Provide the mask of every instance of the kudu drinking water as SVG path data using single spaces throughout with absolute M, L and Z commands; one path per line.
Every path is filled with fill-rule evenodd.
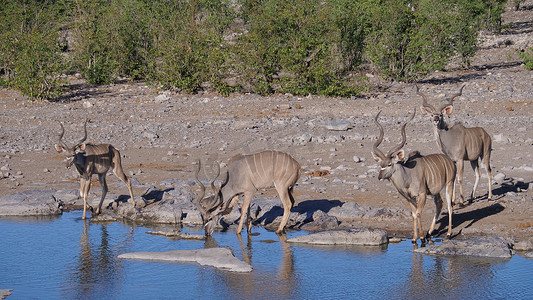
M 435 134 L 436 140 L 443 153 L 450 157 L 456 163 L 457 169 L 457 177 L 459 184 L 460 204 L 464 204 L 463 189 L 463 181 L 464 161 L 469 160 L 476 177 L 470 201 L 473 201 L 479 181 L 481 173 L 479 166 L 479 159 L 483 164 L 488 174 L 488 199 L 492 199 L 492 189 L 491 185 L 492 181 L 490 161 L 492 141 L 490 136 L 483 128 L 479 127 L 468 128 L 459 123 L 457 123 L 450 127 L 445 121 L 444 116 L 451 115 L 453 108 L 453 100 L 462 94 L 463 85 L 458 92 L 450 97 L 444 105 L 437 109 L 428 103 L 426 95 L 420 92 L 417 86 L 416 93 L 424 99 L 421 108 L 422 112 L 430 117 L 434 125 Z
M 84 207 L 82 219 L 86 219 L 87 199 L 91 184 L 91 178 L 93 174 L 97 174 L 102 188 L 102 192 L 101 199 L 95 214 L 100 214 L 102 204 L 106 195 L 108 188 L 106 181 L 106 174 L 111 167 L 115 175 L 127 185 L 130 195 L 130 202 L 135 205 L 131 184 L 129 179 L 125 174 L 121 165 L 121 159 L 119 151 L 109 144 L 104 144 L 94 145 L 85 143 L 87 136 L 87 119 L 84 125 L 84 137 L 72 147 L 67 146 L 62 139 L 65 131 L 62 123 L 59 123 L 61 127 L 61 132 L 59 136 L 58 143 L 54 145 L 58 152 L 66 155 L 66 159 L 67 163 L 66 167 L 70 168 L 73 164 L 80 176 L 80 186 L 79 195 L 84 199 Z
M 383 140 L 384 133 L 383 128 L 378 120 L 381 110 L 376 116 L 374 120 L 380 131 L 380 135 L 373 146 L 372 154 L 374 158 L 380 165 L 380 171 L 378 175 L 378 180 L 389 179 L 398 191 L 408 202 L 412 212 L 413 224 L 413 243 L 417 242 L 418 235 L 424 244 L 425 240 L 421 223 L 421 213 L 425 203 L 427 195 L 432 195 L 435 203 L 436 211 L 430 228 L 427 235 L 428 239 L 433 232 L 436 221 L 440 214 L 442 207 L 442 199 L 439 193 L 446 187 L 446 198 L 449 220 L 447 236 L 451 238 L 452 222 L 452 210 L 451 201 L 454 195 L 455 165 L 451 159 L 442 154 L 432 154 L 424 156 L 417 152 L 412 153 L 406 158 L 403 148 L 406 142 L 406 137 L 405 128 L 408 122 L 414 118 L 415 112 L 401 127 L 401 133 L 402 139 L 399 145 L 390 150 L 386 155 L 377 148 Z
M 253 196 L 258 189 L 275 187 L 283 205 L 284 212 L 279 226 L 276 233 L 282 233 L 287 223 L 291 209 L 294 204 L 292 190 L 300 175 L 300 164 L 288 154 L 278 151 L 268 150 L 256 154 L 235 156 L 230 160 L 226 174 L 226 178 L 220 188 L 215 188 L 214 182 L 220 173 L 220 169 L 217 163 L 218 171 L 215 178 L 211 181 L 211 185 L 215 191 L 215 195 L 204 199 L 205 187 L 198 178 L 198 174 L 201 167 L 200 162 L 196 171 L 195 178 L 201 189 L 195 201 L 203 217 L 206 235 L 211 235 L 220 216 L 229 213 L 239 200 L 240 195 L 245 195 L 241 209 L 241 216 L 236 234 L 241 233 L 245 216 L 247 216 L 248 234 L 252 227 L 250 212 L 250 207 Z

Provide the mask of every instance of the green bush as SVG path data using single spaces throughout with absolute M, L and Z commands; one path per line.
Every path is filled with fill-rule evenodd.
M 244 16 L 248 32 L 240 38 L 234 49 L 236 56 L 233 64 L 241 78 L 252 90 L 261 94 L 276 92 L 303 94 L 346 95 L 358 93 L 359 87 L 346 81 L 343 76 L 348 71 L 352 71 L 359 61 L 363 28 L 357 17 L 357 13 L 350 1 L 339 0 L 328 2 L 316 0 L 312 1 L 296 0 L 268 0 L 245 5 Z
M 150 14 L 147 6 L 139 1 L 124 0 L 108 1 L 102 0 L 98 1 L 84 1 L 76 2 L 74 18 L 74 49 L 73 62 L 77 70 L 92 84 L 107 84 L 113 82 L 120 76 L 124 76 L 134 80 L 146 78 L 148 72 L 149 58 L 148 54 L 151 48 L 151 33 L 148 25 Z
M 346 96 L 359 94 L 364 86 L 358 69 L 363 64 L 389 78 L 397 80 L 416 80 L 435 70 L 444 69 L 451 57 L 460 57 L 466 66 L 475 51 L 475 43 L 479 30 L 500 31 L 504 0 L 379 0 L 177 0 L 103 0 L 87 1 L 53 0 L 44 2 L 33 0 L 1 1 L 0 11 L 0 85 L 18 88 L 31 97 L 52 99 L 61 93 L 63 75 L 78 71 L 91 84 L 107 84 L 122 78 L 133 80 L 147 80 L 158 86 L 192 93 L 209 86 L 225 96 L 234 91 L 248 91 L 262 94 L 283 93 Z M 60 36 L 65 33 L 70 35 L 68 48 Z
M 223 81 L 224 76 L 222 72 L 228 52 L 224 47 L 224 32 L 232 21 L 234 13 L 229 4 L 222 0 L 192 0 L 190 1 L 178 1 L 162 2 L 152 7 L 155 18 L 152 21 L 154 45 L 151 55 L 152 68 L 150 74 L 151 80 L 162 85 L 167 88 L 176 88 L 180 90 L 192 92 L 199 90 L 203 83 L 208 82 L 221 92 L 228 93 L 229 89 Z
M 62 76 L 66 68 L 66 63 L 64 57 L 61 53 L 61 46 L 59 42 L 61 21 L 66 9 L 65 2 L 61 1 L 50 2 L 28 1 L 21 3 L 14 1 L 2 1 L 0 8 L 0 39 L 0 67 L 5 75 L 0 76 L 0 85 L 18 89 L 24 94 L 36 99 L 49 99 L 59 96 L 62 91 L 61 86 L 64 81 Z
M 469 59 L 475 52 L 477 34 L 481 28 L 494 27 L 501 23 L 502 1 L 449 0 L 445 1 L 425 0 L 415 1 L 393 0 L 377 6 L 373 1 L 368 1 L 367 6 L 369 30 L 366 38 L 367 42 L 367 47 L 365 51 L 370 61 L 385 75 L 391 78 L 403 80 L 415 80 L 435 70 L 443 69 L 450 58 L 456 55 L 460 56 L 464 64 L 469 65 Z
M 526 69 L 531 70 L 533 70 L 533 48 L 528 48 L 530 49 L 527 49 L 523 52 L 519 52 L 519 55 L 520 57 L 523 61 Z

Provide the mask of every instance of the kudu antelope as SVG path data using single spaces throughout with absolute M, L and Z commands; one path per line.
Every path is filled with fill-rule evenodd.
M 423 100 L 421 111 L 425 114 L 429 116 L 433 123 L 436 141 L 442 152 L 452 159 L 456 163 L 457 169 L 457 179 L 459 183 L 459 189 L 460 203 L 462 206 L 464 202 L 463 191 L 463 181 L 464 161 L 469 160 L 475 174 L 475 181 L 471 196 L 470 203 L 474 199 L 481 173 L 479 166 L 479 159 L 483 164 L 488 174 L 488 199 L 492 199 L 492 181 L 490 161 L 492 141 L 490 136 L 483 128 L 479 127 L 468 128 L 459 123 L 457 123 L 450 127 L 445 121 L 444 116 L 451 114 L 453 109 L 453 101 L 456 97 L 460 96 L 465 85 L 463 85 L 457 93 L 453 95 L 448 99 L 446 104 L 442 105 L 438 110 L 428 103 L 426 95 L 420 92 L 417 86 L 416 93 L 421 96 Z
M 59 123 L 61 127 L 61 132 L 59 136 L 58 142 L 55 146 L 56 150 L 66 156 L 67 168 L 70 168 L 73 164 L 80 176 L 80 186 L 79 195 L 83 198 L 84 206 L 82 219 L 86 219 L 87 199 L 91 184 L 91 178 L 93 174 L 97 174 L 102 188 L 102 192 L 101 199 L 95 213 L 100 214 L 102 204 L 106 195 L 108 188 L 106 181 L 106 174 L 111 167 L 115 175 L 127 185 L 130 195 L 130 202 L 135 205 L 131 184 L 129 179 L 125 174 L 121 165 L 121 159 L 119 151 L 109 144 L 104 144 L 94 145 L 85 143 L 87 136 L 87 119 L 84 125 L 84 137 L 72 147 L 67 146 L 62 139 L 65 131 L 62 123 Z
M 398 191 L 408 202 L 412 212 L 414 236 L 412 240 L 415 244 L 419 235 L 422 242 L 425 243 L 421 221 L 421 213 L 425 203 L 427 195 L 432 195 L 436 209 L 432 223 L 427 235 L 428 239 L 433 232 L 436 221 L 440 214 L 442 207 L 442 199 L 440 195 L 441 190 L 446 187 L 446 199 L 449 218 L 447 237 L 451 237 L 452 221 L 452 210 L 451 201 L 454 195 L 455 166 L 452 160 L 443 154 L 432 154 L 424 156 L 416 151 L 412 153 L 406 159 L 403 147 L 406 142 L 406 137 L 405 128 L 408 122 L 414 118 L 415 112 L 401 127 L 401 133 L 402 139 L 399 145 L 390 150 L 386 155 L 377 148 L 383 140 L 384 133 L 383 128 L 378 120 L 381 110 L 376 116 L 374 120 L 380 131 L 380 135 L 374 144 L 372 154 L 375 160 L 379 163 L 381 168 L 378 177 L 379 181 L 386 179 L 390 180 Z
M 220 172 L 219 165 L 217 175 L 211 182 L 215 195 L 204 199 L 205 187 L 197 177 L 201 167 L 200 162 L 196 171 L 195 178 L 201 189 L 200 193 L 194 201 L 198 207 L 204 220 L 205 230 L 205 235 L 211 235 L 220 216 L 229 213 L 239 200 L 240 195 L 245 195 L 241 209 L 241 216 L 236 234 L 241 233 L 245 216 L 247 216 L 247 230 L 249 234 L 252 226 L 250 211 L 250 207 L 253 196 L 258 189 L 275 187 L 283 205 L 284 210 L 281 222 L 276 233 L 283 233 L 289 217 L 290 211 L 294 203 L 292 190 L 300 175 L 300 164 L 287 153 L 269 150 L 249 155 L 237 155 L 230 160 L 225 180 L 219 188 L 215 188 L 214 183 Z

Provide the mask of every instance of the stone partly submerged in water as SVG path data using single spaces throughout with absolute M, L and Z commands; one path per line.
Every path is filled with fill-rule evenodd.
M 449 256 L 471 256 L 493 258 L 511 258 L 513 253 L 509 243 L 503 238 L 492 236 L 483 236 L 481 237 L 473 237 L 463 240 L 458 240 L 456 239 L 445 241 L 442 244 L 424 247 L 414 250 L 414 252 L 425 254 Z
M 119 258 L 140 260 L 174 262 L 195 262 L 204 265 L 208 265 L 220 269 L 236 272 L 252 272 L 252 266 L 236 258 L 233 254 L 230 249 L 224 248 L 206 248 L 208 249 L 188 250 L 178 250 L 162 252 L 141 252 L 127 253 L 119 255 Z
M 386 231 L 379 229 L 374 229 L 363 227 L 346 230 L 333 230 L 314 233 L 307 235 L 295 237 L 288 240 L 288 242 L 295 243 L 300 243 L 320 245 L 355 245 L 376 246 L 383 245 L 388 243 L 388 235 Z
M 53 196 L 56 191 L 50 190 L 29 190 L 26 191 L 2 197 L 0 197 L 0 216 L 29 216 L 58 215 L 62 214 L 62 210 L 60 209 L 61 203 Z
M 0 299 L 4 299 L 11 295 L 12 290 L 10 289 L 0 289 Z

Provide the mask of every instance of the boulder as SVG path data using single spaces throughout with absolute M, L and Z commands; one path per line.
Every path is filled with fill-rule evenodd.
M 60 207 L 63 204 L 54 197 L 55 190 L 29 190 L 22 192 L 9 195 L 0 198 L 0 216 L 24 216 L 47 215 L 59 215 L 63 213 Z
M 0 299 L 4 299 L 11 295 L 12 289 L 0 289 Z
M 353 126 L 351 122 L 346 120 L 338 119 L 336 120 L 332 120 L 326 121 L 322 126 L 328 130 L 335 131 L 345 131 L 352 128 Z
M 383 245 L 388 243 L 388 235 L 386 231 L 379 229 L 372 229 L 364 227 L 360 227 L 347 230 L 336 230 L 319 232 L 292 238 L 288 240 L 288 242 L 295 243 L 300 243 L 320 245 L 357 245 L 376 246 Z
M 252 272 L 252 266 L 247 263 L 240 260 L 235 257 L 230 249 L 224 248 L 206 248 L 208 249 L 188 250 L 178 250 L 162 252 L 138 252 L 122 254 L 117 257 L 124 259 L 129 259 L 153 261 L 178 262 L 183 263 L 195 262 L 204 265 L 212 266 L 219 269 L 235 272 Z
M 518 241 L 513 243 L 513 250 L 518 251 L 533 251 L 533 240 L 521 240 L 523 241 Z
M 471 256 L 493 258 L 511 258 L 513 253 L 509 244 L 505 239 L 493 236 L 482 236 L 480 237 L 472 237 L 467 239 L 461 240 L 456 239 L 444 241 L 442 244 L 425 247 L 414 250 L 414 252 L 425 254 L 451 256 Z
M 316 231 L 333 230 L 337 229 L 340 223 L 336 217 L 331 216 L 320 210 L 318 210 L 313 213 L 313 221 L 312 221 L 301 226 L 301 229 L 309 231 Z

